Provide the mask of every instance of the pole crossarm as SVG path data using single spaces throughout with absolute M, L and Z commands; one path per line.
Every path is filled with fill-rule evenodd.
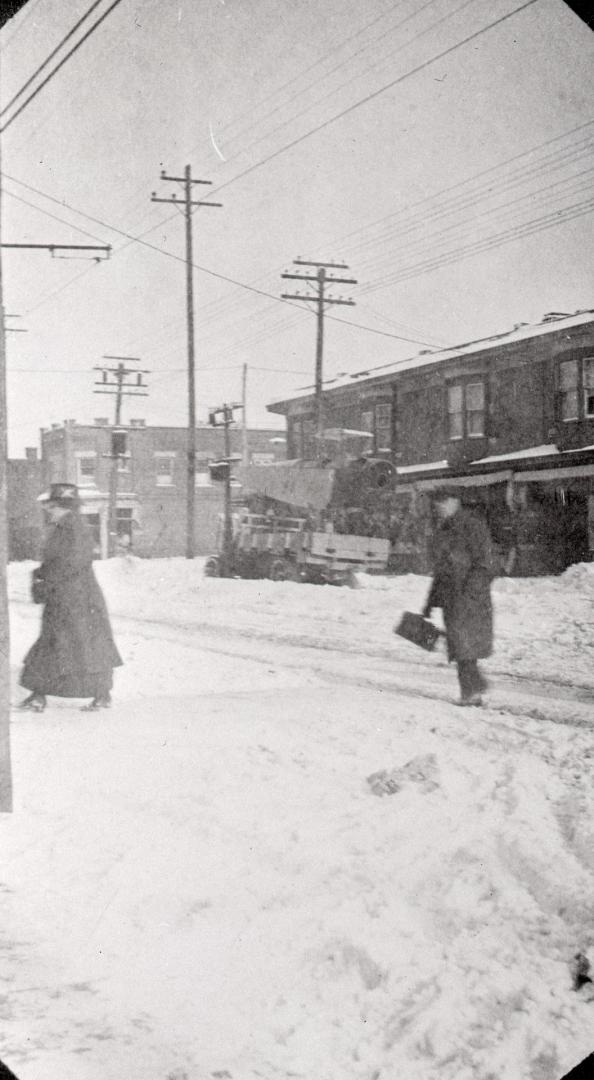
M 100 251 L 105 252 L 109 256 L 112 250 L 111 245 L 102 246 L 92 245 L 58 244 L 24 243 L 9 243 L 1 242 L 0 248 L 16 249 L 45 250 L 52 252 L 56 250 L 69 250 Z
M 297 258 L 293 261 L 294 265 L 312 266 L 322 268 L 320 267 L 331 269 L 349 269 L 348 264 L 319 262 L 313 261 L 309 261 Z
M 166 175 L 164 171 L 161 171 L 160 175 L 160 179 L 168 182 L 187 183 L 185 182 L 207 185 L 212 185 L 214 181 L 192 178 L 191 176 L 187 177 L 173 177 Z
M 113 360 L 135 362 L 140 362 L 141 358 L 134 357 L 128 356 L 123 356 L 107 354 L 103 354 L 103 359 L 108 359 Z
M 280 275 L 284 279 L 318 283 L 319 279 L 316 275 L 302 275 L 285 272 Z M 325 284 L 359 284 L 356 279 L 339 278 L 326 276 L 324 279 Z
M 173 204 L 182 208 L 186 206 L 202 206 L 221 207 L 224 205 L 220 202 L 206 201 L 207 200 L 189 201 L 188 203 L 184 200 L 178 198 L 174 196 L 169 198 L 158 197 L 152 193 L 151 198 L 151 202 Z
M 114 393 L 118 393 L 117 383 L 107 384 L 95 383 L 94 386 L 101 386 L 105 385 L 114 387 L 114 390 L 105 389 L 101 389 L 93 391 L 95 393 L 101 393 L 113 395 Z M 122 390 L 122 395 L 131 396 L 148 396 L 148 391 Z
M 311 296 L 303 294 L 286 294 L 282 293 L 280 298 L 297 301 L 312 301 L 319 304 L 319 297 L 313 295 Z M 334 304 L 339 305 L 355 306 L 355 301 L 352 300 L 336 299 L 328 297 L 324 297 L 323 304 L 328 305 Z

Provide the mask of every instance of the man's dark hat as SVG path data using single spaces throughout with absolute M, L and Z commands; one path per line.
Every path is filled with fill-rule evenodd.
M 74 509 L 78 507 L 79 503 L 78 488 L 72 484 L 62 482 L 51 484 L 49 491 L 44 493 L 38 497 L 38 501 L 44 504 L 53 504 L 68 509 Z

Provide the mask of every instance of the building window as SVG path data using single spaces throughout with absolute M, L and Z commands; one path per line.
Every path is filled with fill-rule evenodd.
M 594 418 L 594 356 L 585 356 L 580 358 L 575 357 L 560 362 L 558 372 L 559 406 L 559 413 L 561 421 L 577 421 L 583 419 Z
M 377 403 L 375 413 L 375 425 L 376 447 L 377 451 L 384 450 L 391 450 L 392 446 L 392 407 L 390 403 Z
M 360 415 L 361 430 L 367 432 L 373 436 L 374 432 L 374 409 L 362 411 Z
M 484 382 L 476 382 L 468 383 L 465 388 L 466 420 L 466 433 L 470 437 L 484 436 L 485 430 L 484 419 L 485 415 L 484 398 Z
M 579 416 L 579 394 L 578 389 L 579 379 L 578 360 L 572 359 L 560 363 L 559 372 L 560 417 L 563 421 L 577 420 Z
M 450 384 L 447 389 L 448 434 L 450 440 L 461 440 L 465 438 L 472 438 L 483 437 L 485 433 L 485 389 L 483 380 L 469 382 Z
M 78 486 L 93 486 L 95 483 L 96 469 L 96 453 L 78 453 L 76 457 L 77 467 L 77 482 Z
M 156 481 L 157 486 L 173 486 L 174 482 L 174 476 L 175 452 L 157 452 L 155 455 Z
M 463 439 L 463 389 L 461 384 L 449 386 L 447 390 L 448 414 L 448 431 L 450 440 L 459 439 Z
M 594 356 L 590 356 L 583 359 L 583 378 L 584 400 L 584 411 L 585 417 L 590 418 L 594 417 Z

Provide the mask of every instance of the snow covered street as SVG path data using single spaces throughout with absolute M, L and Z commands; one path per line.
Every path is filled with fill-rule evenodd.
M 458 709 L 455 673 L 441 653 L 423 654 L 391 633 L 401 610 L 421 606 L 428 582 L 417 576 L 362 578 L 358 589 L 202 578 L 200 561 L 123 559 L 97 564 L 125 666 L 116 673 L 115 703 L 110 712 L 83 714 L 75 701 L 52 699 L 46 714 L 13 713 L 15 813 L 2 819 L 1 930 L 4 988 L 0 1056 L 22 1080 L 256 1080 L 397 1080 L 557 1080 L 593 1049 L 594 993 L 573 988 L 569 962 L 578 950 L 594 961 L 594 605 L 594 567 L 579 565 L 557 579 L 504 580 L 495 584 L 496 653 L 486 667 L 492 686 L 484 709 Z M 10 565 L 15 703 L 20 659 L 37 633 L 39 610 L 28 601 L 29 564 Z M 366 778 L 380 770 L 395 771 L 393 794 L 376 794 Z

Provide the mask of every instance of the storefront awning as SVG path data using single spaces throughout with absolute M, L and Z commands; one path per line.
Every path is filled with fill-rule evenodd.
M 524 482 L 553 481 L 578 478 L 581 477 L 594 476 L 594 463 L 589 464 L 543 469 L 538 469 L 513 473 L 514 482 Z
M 446 476 L 439 478 L 434 478 L 422 480 L 415 480 L 410 483 L 417 491 L 432 491 L 447 486 L 471 487 L 488 486 L 509 481 L 513 475 L 511 470 L 504 470 L 483 475 L 455 477 Z

